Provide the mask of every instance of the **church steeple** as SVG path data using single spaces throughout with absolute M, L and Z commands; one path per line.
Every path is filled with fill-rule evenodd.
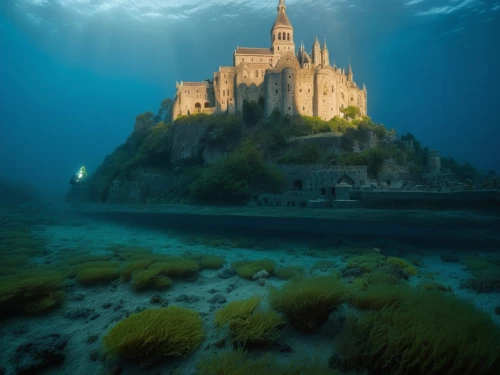
M 279 0 L 279 4 L 277 8 L 278 14 L 275 22 L 271 30 L 271 38 L 272 44 L 271 49 L 273 53 L 277 53 L 281 55 L 291 50 L 295 55 L 295 47 L 293 39 L 293 28 L 290 22 L 286 13 L 286 8 L 284 0 Z

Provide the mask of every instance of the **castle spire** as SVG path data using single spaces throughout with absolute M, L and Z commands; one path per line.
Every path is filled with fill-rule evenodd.
M 326 38 L 325 40 L 324 38 L 324 43 L 322 49 L 323 50 L 327 50 Z
M 291 50 L 295 55 L 295 46 L 293 40 L 293 28 L 288 17 L 286 13 L 286 8 L 284 0 L 280 0 L 277 8 L 278 14 L 273 26 L 271 30 L 271 37 L 272 45 L 271 49 L 273 53 L 277 53 L 281 55 Z
M 314 45 L 318 45 L 319 47 L 320 44 L 317 36 L 316 35 Z
M 347 76 L 347 80 L 349 81 L 353 81 L 353 73 L 351 63 L 351 61 L 349 57 L 349 62 Z

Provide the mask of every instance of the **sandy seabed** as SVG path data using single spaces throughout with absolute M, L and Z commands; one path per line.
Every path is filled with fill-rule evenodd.
M 192 281 L 175 280 L 171 288 L 164 291 L 154 291 L 134 292 L 128 283 L 113 283 L 106 285 L 84 287 L 73 281 L 69 283 L 66 300 L 62 306 L 43 316 L 11 318 L 0 323 L 2 349 L 0 355 L 7 374 L 14 374 L 14 367 L 10 361 L 17 347 L 31 338 L 56 333 L 69 338 L 65 351 L 65 359 L 62 365 L 46 370 L 45 374 L 93 374 L 112 373 L 110 369 L 120 365 L 123 374 L 170 374 L 177 366 L 183 374 L 196 374 L 196 366 L 200 359 L 232 349 L 228 339 L 222 349 L 213 344 L 226 336 L 228 332 L 214 328 L 214 311 L 224 305 L 211 299 L 219 292 L 227 302 L 248 298 L 256 295 L 262 297 L 261 307 L 267 307 L 268 286 L 281 286 L 285 282 L 272 275 L 262 283 L 241 278 L 237 275 L 224 279 L 218 276 L 235 260 L 271 258 L 279 265 L 300 266 L 309 271 L 320 259 L 333 261 L 333 267 L 312 270 L 311 275 L 326 275 L 343 268 L 347 257 L 328 255 L 322 258 L 316 253 L 311 256 L 307 244 L 294 245 L 283 239 L 283 243 L 276 243 L 273 248 L 259 249 L 232 248 L 228 249 L 190 241 L 186 235 L 179 235 L 165 230 L 151 229 L 84 218 L 75 218 L 67 223 L 41 227 L 34 235 L 49 240 L 47 247 L 52 253 L 38 259 L 40 263 L 57 262 L 57 254 L 68 249 L 80 249 L 95 254 L 105 253 L 110 245 L 121 245 L 151 247 L 155 253 L 170 255 L 181 255 L 187 252 L 218 255 L 225 258 L 224 269 L 199 271 L 199 277 Z M 110 327 L 130 313 L 142 308 L 159 307 L 151 302 L 152 295 L 159 295 L 171 306 L 176 305 L 198 311 L 203 318 L 206 338 L 199 348 L 187 358 L 167 360 L 151 368 L 142 367 L 133 363 L 106 361 L 101 354 L 101 339 Z M 333 353 L 333 338 L 339 329 L 345 307 L 341 307 L 337 312 L 332 313 L 328 322 L 313 333 L 304 335 L 289 327 L 282 332 L 278 345 L 268 350 L 280 361 L 295 361 L 301 358 L 316 358 L 325 365 Z M 417 276 L 410 277 L 410 283 L 415 285 L 422 280 L 420 276 L 430 272 L 434 274 L 434 280 L 452 288 L 454 294 L 474 304 L 491 315 L 495 322 L 500 325 L 500 317 L 493 312 L 500 303 L 500 293 L 477 294 L 473 291 L 460 288 L 460 284 L 471 275 L 463 264 L 442 262 L 439 252 L 426 249 L 422 254 Z M 71 318 L 68 312 L 80 308 L 92 309 L 92 315 L 79 319 Z M 285 345 L 293 351 L 280 350 L 280 345 Z M 88 338 L 95 335 L 99 338 L 91 343 Z M 473 249 L 470 253 L 478 254 L 478 249 Z

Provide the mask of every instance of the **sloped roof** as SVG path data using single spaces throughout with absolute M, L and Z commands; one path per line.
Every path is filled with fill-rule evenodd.
M 274 24 L 273 27 L 274 28 L 277 26 L 283 26 L 292 27 L 292 26 L 286 14 L 284 7 L 279 9 L 278 15 Z
M 242 48 L 238 47 L 236 51 L 237 54 L 260 55 L 273 55 L 273 54 L 269 48 Z

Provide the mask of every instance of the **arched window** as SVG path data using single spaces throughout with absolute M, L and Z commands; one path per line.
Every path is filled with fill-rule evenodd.
M 278 40 L 281 40 L 281 33 L 282 32 L 278 33 Z
M 258 78 L 259 74 L 258 70 L 256 70 L 255 73 L 255 77 Z
M 209 108 L 209 103 L 207 102 L 204 103 L 204 108 Z
M 290 33 L 288 33 L 287 35 L 287 39 L 289 42 L 290 38 Z

